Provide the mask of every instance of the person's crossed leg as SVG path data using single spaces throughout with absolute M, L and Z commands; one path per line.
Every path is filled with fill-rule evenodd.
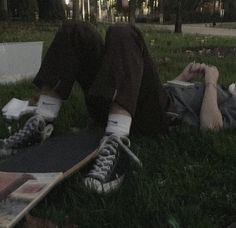
M 92 168 L 84 179 L 85 186 L 98 192 L 108 192 L 118 187 L 123 179 L 130 159 L 140 163 L 136 156 L 130 150 L 130 141 L 128 137 L 131 131 L 134 133 L 140 133 L 148 135 L 156 135 L 160 133 L 166 133 L 168 128 L 168 118 L 165 111 L 174 107 L 165 91 L 162 87 L 155 67 L 148 51 L 141 33 L 134 26 L 128 25 L 121 25 L 111 26 L 106 33 L 105 46 L 99 33 L 89 24 L 83 22 L 75 24 L 67 24 L 63 25 L 56 35 L 44 59 L 39 72 L 34 80 L 34 84 L 41 90 L 35 114 L 26 125 L 28 137 L 32 143 L 34 137 L 40 138 L 43 128 L 57 117 L 62 101 L 67 99 L 76 80 L 84 91 L 87 108 L 91 117 L 105 128 L 105 133 L 98 149 L 98 155 L 94 161 Z M 17 142 L 16 147 L 27 142 L 27 137 L 21 132 L 23 136 L 17 138 Z M 27 128 L 32 122 L 37 123 L 45 122 L 39 126 Z M 5 145 L 8 142 L 6 138 Z

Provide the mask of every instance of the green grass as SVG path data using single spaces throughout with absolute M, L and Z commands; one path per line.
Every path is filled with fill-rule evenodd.
M 151 138 L 132 138 L 132 150 L 137 154 L 144 164 L 143 169 L 130 172 L 123 186 L 117 192 L 104 196 L 87 192 L 80 183 L 81 177 L 76 175 L 65 181 L 57 187 L 32 211 L 33 215 L 50 219 L 60 224 L 64 223 L 66 215 L 71 221 L 81 227 L 138 227 L 147 228 L 151 227 L 190 228 L 219 228 L 224 227 L 236 220 L 236 135 L 235 129 L 218 133 L 200 132 L 199 130 L 186 127 L 171 133 L 168 137 Z M 192 61 L 204 62 L 218 67 L 221 75 L 220 82 L 226 86 L 236 79 L 236 54 L 226 51 L 223 58 L 219 58 L 217 54 L 199 54 L 199 50 L 210 49 L 235 47 L 236 39 L 204 36 L 177 35 L 163 31 L 159 32 L 152 29 L 141 28 L 153 56 L 158 65 L 162 81 L 171 79 L 181 72 L 185 65 Z M 72 126 L 85 127 L 88 122 L 87 113 L 79 86 L 75 86 L 69 101 L 65 103 L 56 125 L 56 134 L 70 130 Z M 13 24 L 2 29 L 0 23 L 0 42 L 14 41 L 45 40 L 45 52 L 54 36 L 57 26 L 39 26 L 23 24 L 19 29 Z M 0 106 L 5 104 L 13 96 L 20 98 L 30 97 L 36 89 L 28 82 L 23 82 L 16 85 L 0 86 Z M 7 129 L 1 117 L 0 119 L 1 137 L 7 136 Z M 188 54 L 185 50 L 195 50 L 192 54 Z M 105 34 L 102 26 L 98 28 Z M 17 227 L 23 227 L 21 222 Z

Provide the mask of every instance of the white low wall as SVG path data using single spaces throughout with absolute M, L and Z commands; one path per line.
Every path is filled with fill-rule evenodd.
M 33 78 L 37 73 L 39 69 L 41 64 L 42 54 L 43 42 L 19 42 L 17 43 L 0 43 L 0 84 L 3 84 L 17 81 L 22 79 L 29 78 Z

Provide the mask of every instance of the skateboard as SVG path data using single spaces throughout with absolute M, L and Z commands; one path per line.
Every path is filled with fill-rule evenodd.
M 66 178 L 75 173 L 80 171 L 82 167 L 92 160 L 96 155 L 96 149 L 103 134 L 102 131 L 83 130 L 76 134 L 71 134 L 52 137 L 42 144 L 30 147 L 20 150 L 17 154 L 2 161 L 0 159 L 0 227 L 12 227 L 30 211 L 41 200 L 49 193 L 51 189 Z

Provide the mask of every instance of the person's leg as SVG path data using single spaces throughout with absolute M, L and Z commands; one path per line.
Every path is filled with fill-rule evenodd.
M 133 26 L 127 25 L 119 25 L 110 27 L 107 32 L 105 45 L 106 49 L 103 64 L 100 71 L 89 92 L 89 96 L 87 98 L 88 110 L 93 118 L 100 122 L 106 123 L 110 108 L 113 103 L 116 103 L 130 114 L 132 118 L 132 132 L 140 132 L 143 134 L 154 136 L 160 133 L 166 132 L 168 128 L 168 120 L 165 112 L 167 108 L 172 106 L 171 102 L 160 81 L 157 69 L 148 51 L 141 33 L 138 29 Z
M 44 135 L 48 123 L 53 121 L 57 117 L 62 101 L 68 98 L 74 82 L 77 79 L 85 93 L 86 93 L 93 82 L 102 61 L 104 45 L 100 35 L 91 24 L 80 22 L 78 23 L 64 24 L 59 30 L 56 35 L 43 61 L 39 71 L 33 82 L 40 90 L 40 94 L 38 99 L 31 100 L 31 104 L 37 105 L 37 109 L 34 116 L 28 121 L 26 123 L 23 129 L 3 141 L 0 147 L 0 151 L 2 147 L 15 148 L 28 145 L 29 142 L 32 143 L 43 140 Z
M 39 108 L 38 112 L 46 115 L 53 106 L 46 105 L 51 102 L 50 96 L 61 100 L 67 99 L 70 93 L 75 80 L 77 80 L 84 91 L 86 93 L 93 82 L 99 68 L 102 60 L 104 47 L 102 38 L 93 26 L 87 23 L 81 22 L 75 23 L 67 23 L 63 25 L 57 33 L 45 57 L 39 72 L 34 80 L 34 84 L 41 89 L 39 103 Z M 52 110 L 54 119 L 56 116 L 55 110 Z M 59 105 L 57 104 L 57 111 L 59 111 Z M 49 115 L 48 119 L 52 119 Z
M 154 136 L 168 131 L 168 119 L 165 112 L 168 108 L 174 109 L 173 104 L 170 100 L 166 92 L 162 87 L 156 67 L 148 51 L 141 33 L 134 27 L 129 25 L 125 26 L 120 26 L 113 26 L 108 29 L 106 37 L 106 53 L 104 57 L 104 61 L 99 74 L 93 84 L 89 92 L 89 96 L 87 98 L 88 109 L 92 117 L 98 121 L 106 124 L 108 114 L 112 103 L 117 103 L 127 111 L 131 116 L 133 120 L 132 128 L 132 132 L 135 133 L 139 132 L 146 135 Z
M 157 73 L 141 34 L 135 27 L 129 25 L 127 26 L 116 26 L 110 27 L 107 33 L 105 46 L 106 48 L 103 65 L 99 74 L 90 90 L 90 96 L 87 100 L 89 110 L 92 116 L 99 121 L 106 123 L 106 133 L 105 140 L 103 140 L 99 149 L 99 154 L 93 166 L 84 182 L 87 187 L 93 189 L 98 192 L 107 192 L 118 187 L 123 180 L 127 157 L 126 154 L 130 155 L 132 158 L 138 162 L 137 158 L 133 155 L 129 149 L 130 143 L 127 137 L 129 134 L 131 123 L 134 130 L 138 130 L 145 134 L 154 135 L 161 132 L 165 132 L 167 128 L 167 119 L 165 111 L 171 102 L 162 87 Z
M 96 29 L 90 24 L 83 22 L 78 22 L 74 23 L 64 23 L 57 33 L 45 56 L 39 71 L 33 82 L 40 89 L 44 86 L 46 86 L 59 94 L 62 100 L 67 99 L 70 94 L 74 81 L 79 80 L 80 84 L 84 90 L 88 90 L 94 79 L 101 64 L 104 50 L 104 46 L 102 38 Z

